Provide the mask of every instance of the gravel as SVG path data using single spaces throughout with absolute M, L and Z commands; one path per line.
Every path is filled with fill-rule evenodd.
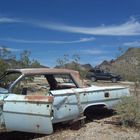
M 140 140 L 140 131 L 135 129 L 123 127 L 122 126 L 118 126 L 108 123 L 110 124 L 104 123 L 107 121 L 112 121 L 112 117 L 107 117 L 109 118 L 102 119 L 100 120 L 87 123 L 86 124 L 86 125 L 78 130 L 71 130 L 67 128 L 65 128 L 57 132 L 55 132 L 51 135 L 45 136 L 40 138 L 36 138 L 33 140 Z

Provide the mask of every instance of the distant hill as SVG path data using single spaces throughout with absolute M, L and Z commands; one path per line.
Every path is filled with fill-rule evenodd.
M 76 64 L 78 63 L 71 61 L 73 62 L 68 63 L 63 66 L 57 66 L 54 68 L 67 68 L 72 69 L 76 66 L 77 66 L 83 70 L 88 70 L 93 68 L 93 66 L 92 65 L 88 63 L 89 64 L 78 64 L 80 63 Z
M 129 48 L 128 50 L 121 55 L 116 59 L 109 61 L 105 60 L 100 64 L 94 67 L 97 67 L 105 71 L 106 71 L 121 75 L 123 79 L 128 80 L 133 80 L 133 81 L 138 78 L 140 79 L 140 48 Z M 75 67 L 81 68 L 79 69 L 83 71 L 83 73 L 87 73 L 87 71 L 94 68 L 91 64 L 76 64 L 75 62 L 71 62 L 69 63 L 68 63 L 63 66 L 56 66 L 56 68 L 65 68 L 79 70 Z
M 117 59 L 109 61 L 104 60 L 101 64 L 97 66 L 97 67 L 106 71 L 108 71 L 122 75 L 123 78 L 125 79 L 132 80 L 136 78 L 140 78 L 140 48 L 129 48 L 126 52 L 117 58 Z

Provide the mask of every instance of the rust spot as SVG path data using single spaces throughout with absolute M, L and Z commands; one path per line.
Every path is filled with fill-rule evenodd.
M 29 101 L 43 101 L 41 102 L 45 101 L 49 102 L 53 102 L 53 97 L 52 96 L 48 96 L 36 95 L 28 95 L 24 97 L 26 98 L 25 99 Z

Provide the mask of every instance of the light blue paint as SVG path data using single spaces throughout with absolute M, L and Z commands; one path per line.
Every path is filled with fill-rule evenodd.
M 3 113 L 6 127 L 6 129 L 19 131 L 30 132 L 36 133 L 49 134 L 53 132 L 53 129 L 51 119 L 51 110 L 52 104 L 51 104 L 46 100 L 40 102 L 40 101 L 31 101 L 26 100 L 24 95 L 17 95 L 13 94 L 4 99 Z
M 4 94 L 8 93 L 8 90 L 0 87 L 0 94 Z
M 112 108 L 114 104 L 118 103 L 118 102 L 122 96 L 129 96 L 129 91 L 127 88 L 119 87 L 107 88 L 106 86 L 106 89 L 101 89 L 100 86 L 98 90 L 97 86 L 95 91 L 94 87 L 90 87 L 88 88 L 69 89 L 61 90 L 51 91 L 54 97 L 53 110 L 54 111 L 53 122 L 54 123 L 71 120 L 77 118 L 79 115 L 79 113 L 77 101 L 75 92 L 78 92 L 80 97 L 81 104 L 83 111 L 84 112 L 86 108 L 95 105 L 104 105 L 108 108 L 110 109 Z M 109 97 L 105 97 L 104 94 L 104 93 L 108 92 L 109 93 Z

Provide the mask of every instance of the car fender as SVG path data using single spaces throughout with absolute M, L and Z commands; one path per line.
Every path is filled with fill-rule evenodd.
M 107 103 L 101 102 L 99 103 L 94 103 L 86 105 L 83 109 L 83 111 L 84 113 L 86 109 L 90 107 L 97 106 L 101 106 L 99 105 L 104 106 L 108 108 L 110 107 L 106 104 Z

